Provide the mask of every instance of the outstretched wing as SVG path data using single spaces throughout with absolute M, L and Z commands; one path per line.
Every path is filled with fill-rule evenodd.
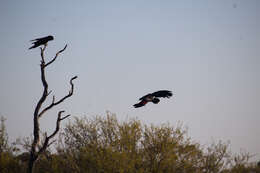
M 152 96 L 157 97 L 161 97 L 166 98 L 164 97 L 170 98 L 172 96 L 172 92 L 167 90 L 162 90 L 152 93 Z
M 133 105 L 135 108 L 138 108 L 146 105 L 147 103 L 147 101 L 143 100 L 142 101 L 138 103 Z
M 154 96 L 150 93 L 138 99 L 141 100 L 145 100 L 150 97 L 152 97 Z

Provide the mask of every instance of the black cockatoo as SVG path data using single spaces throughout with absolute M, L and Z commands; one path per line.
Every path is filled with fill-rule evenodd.
M 134 105 L 132 105 L 136 108 L 137 108 L 141 107 L 145 105 L 149 102 L 153 102 L 154 104 L 158 104 L 160 101 L 159 97 L 168 98 L 170 98 L 172 96 L 172 92 L 167 90 L 160 90 L 153 93 L 150 93 L 140 98 L 139 100 L 141 100 L 140 102 Z
M 31 44 L 35 44 L 33 46 L 28 49 L 30 49 L 35 48 L 41 45 L 46 45 L 48 41 L 50 41 L 54 39 L 54 37 L 50 35 L 49 36 L 41 38 L 38 38 L 30 41 L 34 42 Z

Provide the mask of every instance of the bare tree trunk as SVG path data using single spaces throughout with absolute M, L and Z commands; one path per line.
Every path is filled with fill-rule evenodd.
M 48 84 L 45 77 L 45 69 L 46 67 L 54 62 L 60 53 L 61 53 L 66 49 L 67 45 L 61 50 L 57 52 L 54 58 L 48 62 L 46 63 L 45 61 L 44 52 L 47 46 L 47 43 L 43 48 L 39 48 L 41 49 L 41 66 L 40 64 L 41 72 L 41 79 L 43 86 L 44 89 L 41 97 L 38 102 L 34 111 L 34 115 L 33 124 L 34 122 L 33 131 L 33 141 L 31 146 L 30 157 L 27 171 L 28 173 L 32 173 L 34 165 L 38 158 L 54 141 L 50 142 L 50 138 L 51 140 L 58 132 L 60 128 L 60 122 L 66 118 L 70 116 L 71 115 L 67 115 L 61 118 L 61 114 L 65 111 L 59 111 L 56 123 L 56 128 L 52 134 L 48 136 L 46 132 L 44 142 L 42 146 L 39 146 L 40 137 L 40 133 L 39 120 L 42 115 L 49 110 L 55 106 L 61 103 L 66 99 L 72 96 L 73 94 L 74 88 L 74 84 L 71 82 L 78 77 L 76 76 L 70 79 L 70 82 L 71 88 L 69 92 L 69 93 L 62 98 L 57 101 L 55 101 L 55 96 L 53 95 L 52 101 L 49 105 L 44 108 L 41 109 L 42 105 L 45 101 L 52 91 L 48 91 Z

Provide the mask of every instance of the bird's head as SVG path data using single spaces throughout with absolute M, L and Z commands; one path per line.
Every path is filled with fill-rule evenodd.
M 159 99 L 155 97 L 155 99 L 154 97 L 152 101 L 154 104 L 158 104 L 160 101 L 160 99 Z
M 54 40 L 54 37 L 50 35 L 48 36 L 48 40 Z

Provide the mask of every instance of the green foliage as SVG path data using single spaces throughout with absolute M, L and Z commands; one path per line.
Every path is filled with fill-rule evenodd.
M 0 132 L 0 153 L 5 152 L 7 152 L 9 150 L 8 143 L 8 136 L 6 130 L 5 123 L 4 125 L 5 119 L 4 117 L 1 117 Z
M 260 173 L 260 166 L 255 163 L 249 163 L 249 153 L 242 153 L 235 155 L 228 151 L 229 145 L 222 142 L 214 143 L 206 148 L 201 147 L 198 143 L 192 142 L 187 136 L 187 132 L 180 126 L 174 127 L 168 124 L 163 124 L 159 126 L 151 125 L 143 125 L 138 119 L 133 119 L 123 122 L 119 122 L 115 115 L 107 114 L 107 117 L 77 118 L 68 124 L 60 135 L 59 140 L 56 146 L 56 152 L 46 151 L 35 164 L 35 173 L 105 173 L 109 172 L 114 173 Z M 8 134 L 5 132 L 4 119 L 1 124 L 0 144 L 2 149 L 0 155 L 0 173 L 25 172 L 29 156 L 28 152 L 17 155 L 8 144 Z
M 118 122 L 115 116 L 108 114 L 106 118 L 99 117 L 78 119 L 77 117 L 74 122 L 67 125 L 63 134 L 63 151 L 70 154 L 71 159 L 77 168 L 78 172 L 134 172 L 138 173 L 145 172 L 157 173 L 174 172 L 179 173 L 187 172 L 191 173 L 196 172 L 215 173 L 234 170 L 238 163 L 228 150 L 228 144 L 222 142 L 214 143 L 205 149 L 198 144 L 193 142 L 187 137 L 187 133 L 181 126 L 173 127 L 168 124 L 163 124 L 159 126 L 149 125 L 143 125 L 136 119 L 132 119 L 126 122 Z M 247 168 L 248 160 L 241 165 Z
M 19 168 L 20 168 L 18 159 L 14 156 L 14 154 L 16 150 L 16 148 L 12 146 L 9 146 L 8 141 L 8 135 L 6 131 L 5 122 L 5 118 L 3 117 L 1 117 L 0 130 L 0 172 L 3 173 L 19 172 Z

